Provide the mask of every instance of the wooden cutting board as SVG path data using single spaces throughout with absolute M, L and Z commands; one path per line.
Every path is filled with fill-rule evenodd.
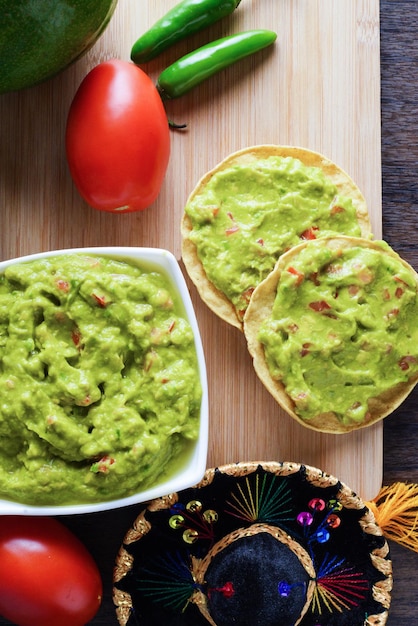
M 243 0 L 233 15 L 174 48 L 143 68 L 155 79 L 162 69 L 181 55 L 215 38 L 252 28 L 270 28 L 278 32 L 276 45 L 224 71 L 181 99 L 170 103 L 167 109 L 170 119 L 189 125 L 185 132 L 172 132 L 172 153 L 164 185 L 155 206 L 142 213 L 116 216 L 91 209 L 80 199 L 67 170 L 64 149 L 64 133 L 68 108 L 81 79 L 96 63 L 115 57 L 129 60 L 131 45 L 154 21 L 176 4 L 176 0 L 120 0 L 113 19 L 98 43 L 80 60 L 52 80 L 22 92 L 0 96 L 0 201 L 1 213 L 0 254 L 2 259 L 50 249 L 102 245 L 154 246 L 168 248 L 180 259 L 180 219 L 187 197 L 201 175 L 231 152 L 253 144 L 270 143 L 298 145 L 320 151 L 343 167 L 356 180 L 368 201 L 375 237 L 381 237 L 379 0 Z M 206 353 L 209 384 L 210 424 L 209 465 L 248 460 L 285 460 L 312 464 L 339 477 L 366 499 L 374 498 L 382 484 L 382 423 L 345 436 L 320 435 L 299 425 L 281 411 L 254 374 L 243 335 L 214 316 L 199 299 L 194 287 L 190 285 Z

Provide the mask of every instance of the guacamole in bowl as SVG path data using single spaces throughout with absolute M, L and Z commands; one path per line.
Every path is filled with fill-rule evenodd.
M 196 319 L 184 279 L 176 260 L 168 251 L 142 248 L 92 248 L 55 251 L 16 259 L 0 264 L 0 512 L 57 513 L 81 512 L 111 508 L 148 499 L 200 478 L 205 469 L 207 442 L 207 395 L 204 357 Z

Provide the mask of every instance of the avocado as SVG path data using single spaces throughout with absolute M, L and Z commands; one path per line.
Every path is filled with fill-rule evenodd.
M 97 40 L 109 22 L 118 0 L 12 0 L 0 0 L 0 93 L 15 91 L 37 84 L 57 74 L 87 51 Z

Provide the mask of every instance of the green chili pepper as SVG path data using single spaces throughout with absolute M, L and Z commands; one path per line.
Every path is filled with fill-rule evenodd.
M 179 59 L 162 71 L 157 80 L 157 88 L 163 99 L 171 99 L 180 97 L 211 76 L 241 59 L 270 45 L 276 40 L 277 36 L 275 32 L 267 30 L 250 30 L 222 38 L 201 47 Z
M 169 11 L 135 42 L 131 50 L 131 60 L 137 64 L 148 62 L 166 49 L 184 38 L 193 34 L 207 27 L 233 12 L 242 0 L 182 0 Z

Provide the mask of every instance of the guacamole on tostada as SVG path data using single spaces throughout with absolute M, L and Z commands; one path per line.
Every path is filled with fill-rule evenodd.
M 256 290 L 246 315 L 244 327 L 256 370 L 265 384 L 288 411 L 306 425 L 328 432 L 342 432 L 372 423 L 391 412 L 412 389 L 418 378 L 418 281 L 416 272 L 384 242 L 371 242 L 359 238 L 339 237 L 307 242 L 296 247 L 282 256 L 274 271 Z
M 161 270 L 124 260 L 78 254 L 64 254 L 7 266 L 0 279 L 0 498 L 38 505 L 94 502 L 127 496 L 158 481 L 175 470 L 198 436 L 201 392 L 193 332 L 167 277 Z
M 338 234 L 354 236 L 370 236 L 370 224 L 364 199 L 352 180 L 334 164 L 316 153 L 304 149 L 269 146 L 257 146 L 233 154 L 203 178 L 192 193 L 185 207 L 182 229 L 183 235 L 183 258 L 187 269 L 207 304 L 228 321 L 240 327 L 253 290 L 271 271 L 281 254 L 302 241 Z

